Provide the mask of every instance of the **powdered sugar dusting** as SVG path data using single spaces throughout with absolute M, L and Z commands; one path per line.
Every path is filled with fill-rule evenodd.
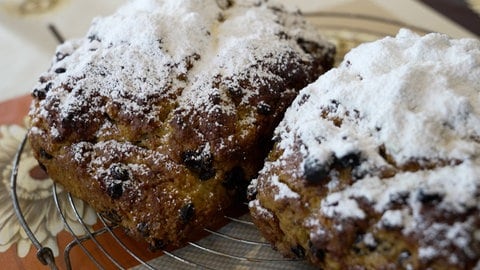
M 329 71 L 303 90 L 287 112 L 284 120 L 277 129 L 278 145 L 283 152 L 281 160 L 301 153 L 303 163 L 297 168 L 303 175 L 306 163 L 327 166 L 333 161 L 354 152 L 360 158 L 351 186 L 340 188 L 335 184 L 330 187 L 331 193 L 321 201 L 315 210 L 332 219 L 363 219 L 367 217 L 360 201 L 371 206 L 381 217 L 377 224 L 378 228 L 401 228 L 404 235 L 416 235 L 420 240 L 419 256 L 423 259 L 429 259 L 439 256 L 447 256 L 452 263 L 461 260 L 454 254 L 450 254 L 447 247 L 455 246 L 459 250 L 467 250 L 480 242 L 472 239 L 478 225 L 472 219 L 465 219 L 461 216 L 470 211 L 479 211 L 480 173 L 480 41 L 473 39 L 451 39 L 445 35 L 434 33 L 421 37 L 403 28 L 396 37 L 387 37 L 378 41 L 361 45 L 347 54 L 340 67 Z M 458 217 L 458 221 L 453 225 L 425 214 L 426 212 Z M 387 169 L 393 172 L 389 177 L 379 172 Z M 265 170 L 276 166 L 277 162 L 267 163 Z M 470 250 L 467 256 L 479 256 Z M 414 162 L 418 167 L 411 167 Z
M 267 79 L 271 81 L 280 80 L 268 66 L 274 66 L 280 70 L 288 70 L 287 62 L 276 56 L 287 55 L 294 51 L 308 63 L 313 57 L 299 46 L 298 40 L 310 40 L 323 44 L 325 52 L 330 52 L 332 46 L 322 39 L 311 26 L 306 25 L 298 14 L 288 13 L 275 3 L 252 1 L 231 2 L 190 0 L 139 0 L 128 2 L 113 15 L 95 19 L 85 38 L 66 42 L 59 47 L 49 72 L 45 73 L 34 91 L 34 95 L 46 96 L 40 103 L 39 110 L 33 114 L 48 116 L 48 111 L 54 107 L 60 112 L 60 118 L 78 122 L 105 126 L 96 135 L 100 137 L 113 136 L 110 129 L 98 120 L 106 115 L 113 119 L 127 122 L 133 118 L 137 119 L 133 129 L 148 133 L 147 126 L 164 119 L 165 110 L 170 109 L 168 104 L 163 104 L 163 108 L 156 107 L 159 102 L 169 103 L 176 108 L 174 113 L 187 117 L 198 111 L 205 112 L 214 120 L 220 114 L 233 116 L 238 106 L 247 106 L 259 93 L 255 89 L 266 84 Z M 247 88 L 246 83 L 252 87 L 242 95 L 240 104 L 233 104 L 228 90 Z M 238 120 L 246 126 L 256 123 L 254 115 L 249 114 Z M 62 137 L 61 123 L 48 123 L 52 131 L 58 129 L 57 139 Z M 224 123 L 217 121 L 212 124 L 221 129 Z
M 278 192 L 276 194 L 274 198 L 275 200 L 291 198 L 292 199 L 300 198 L 299 194 L 291 190 L 286 184 L 279 181 L 279 176 L 275 175 L 271 177 L 271 183 L 274 187 L 278 188 Z

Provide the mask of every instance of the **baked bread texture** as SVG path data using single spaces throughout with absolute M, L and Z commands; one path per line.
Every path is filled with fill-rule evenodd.
M 245 195 L 248 181 L 258 173 L 268 152 L 273 131 L 298 91 L 332 66 L 335 48 L 324 39 L 295 12 L 288 12 L 281 6 L 267 1 L 163 0 L 141 0 L 129 2 L 111 16 L 95 19 L 85 38 L 69 41 L 59 46 L 50 69 L 41 76 L 32 94 L 34 98 L 30 113 L 31 125 L 28 137 L 37 158 L 53 180 L 61 184 L 71 193 L 87 202 L 98 211 L 123 226 L 130 235 L 143 238 L 155 248 L 180 246 L 193 234 L 223 217 L 222 212 Z
M 331 70 L 300 92 L 275 132 L 275 145 L 257 179 L 253 180 L 248 189 L 252 198 L 249 205 L 254 221 L 266 238 L 285 256 L 305 258 L 322 269 L 480 269 L 480 41 L 473 39 L 455 39 L 436 33 L 420 36 L 403 28 L 396 36 L 361 45 L 347 54 L 339 67 Z

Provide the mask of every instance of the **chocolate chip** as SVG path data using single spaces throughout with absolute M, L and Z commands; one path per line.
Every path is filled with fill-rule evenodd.
M 181 156 L 183 162 L 187 168 L 194 172 L 198 174 L 201 181 L 207 180 L 211 178 L 215 175 L 215 170 L 213 167 L 213 159 L 210 153 L 207 153 L 202 150 L 188 150 L 183 152 Z
M 45 159 L 49 160 L 53 158 L 53 156 L 48 153 L 47 153 L 45 149 L 41 148 L 39 152 L 41 158 L 44 159 Z
M 117 164 L 112 164 L 109 169 L 111 177 L 116 180 L 125 181 L 130 180 L 130 174 L 128 168 L 129 167 L 125 165 L 120 163 L 115 163 Z
M 262 101 L 258 103 L 257 108 L 257 112 L 262 115 L 270 115 L 273 111 L 270 105 Z
M 425 204 L 431 204 L 440 203 L 443 199 L 443 195 L 435 192 L 426 191 L 422 189 L 420 189 L 417 194 L 417 200 Z
M 193 204 L 194 203 L 189 203 L 185 205 L 180 209 L 180 218 L 183 223 L 188 223 L 193 217 L 195 213 L 195 208 Z
M 106 191 L 108 195 L 109 196 L 113 199 L 118 199 L 122 196 L 123 192 L 123 186 L 122 184 L 117 182 L 118 181 L 111 181 L 107 186 Z
M 65 73 L 66 71 L 66 69 L 62 67 L 55 69 L 55 73 L 60 74 L 61 73 Z
M 313 184 L 317 184 L 321 182 L 326 178 L 328 177 L 330 170 L 331 165 L 330 162 L 322 163 L 324 164 L 321 163 L 317 160 L 306 160 L 304 164 L 304 174 L 306 181 Z
M 150 230 L 148 224 L 143 222 L 141 222 L 137 224 L 136 228 L 138 232 L 143 236 L 141 237 L 148 237 L 150 234 Z
M 291 251 L 294 253 L 297 258 L 301 259 L 305 258 L 305 249 L 300 245 L 298 245 L 294 247 L 291 247 Z

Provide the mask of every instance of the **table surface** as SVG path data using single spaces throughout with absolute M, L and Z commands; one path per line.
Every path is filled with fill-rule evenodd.
M 110 14 L 124 1 L 120 0 L 99 1 L 89 0 L 46 0 L 44 5 L 35 9 L 24 9 L 20 12 L 19 0 L 0 1 L 0 73 L 0 176 L 3 183 L 0 187 L 0 265 L 9 269 L 44 269 L 35 257 L 35 250 L 26 236 L 20 228 L 14 215 L 10 199 L 10 189 L 8 184 L 13 157 L 23 135 L 26 131 L 24 120 L 30 101 L 29 93 L 40 73 L 47 69 L 57 43 L 47 26 L 52 23 L 66 38 L 81 37 L 86 31 L 93 17 Z M 320 1 L 302 0 L 282 0 L 289 7 L 297 7 L 305 13 L 318 11 L 339 12 L 383 17 L 434 31 L 445 33 L 455 38 L 470 37 L 478 38 L 480 34 L 480 0 L 426 0 L 418 1 L 410 0 L 394 1 L 372 0 L 324 0 Z M 53 221 L 52 216 L 57 217 L 49 195 L 50 182 L 33 180 L 43 180 L 47 176 L 35 175 L 29 170 L 29 177 L 33 179 L 29 185 L 23 186 L 22 195 L 28 197 L 28 202 L 34 202 L 35 207 L 26 206 L 35 218 L 38 227 L 43 227 L 42 241 L 57 248 L 70 240 L 59 221 Z M 92 225 L 98 221 L 92 211 L 79 203 L 84 217 Z M 24 154 L 26 166 L 34 164 L 33 156 Z M 86 263 L 83 267 L 81 258 L 74 269 L 87 269 L 92 266 Z M 133 267 L 136 263 L 130 260 L 125 263 Z M 83 252 L 74 251 L 75 255 Z M 154 254 L 146 259 L 153 259 Z

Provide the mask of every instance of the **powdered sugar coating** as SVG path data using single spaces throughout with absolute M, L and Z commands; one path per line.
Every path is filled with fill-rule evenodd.
M 451 39 L 445 35 L 434 33 L 421 36 L 403 28 L 396 36 L 361 45 L 348 53 L 339 67 L 328 72 L 302 91 L 289 109 L 276 131 L 278 158 L 268 161 L 260 173 L 259 189 L 275 185 L 268 179 L 281 177 L 281 185 L 287 185 L 301 197 L 302 189 L 309 189 L 309 194 L 316 194 L 315 187 L 307 182 L 308 167 L 315 166 L 318 174 L 325 168 L 338 168 L 342 158 L 354 153 L 359 164 L 353 164 L 351 184 L 337 185 L 339 176 L 330 171 L 328 183 L 320 182 L 319 186 L 328 188 L 328 195 L 318 200 L 318 205 L 304 206 L 311 211 L 304 224 L 310 231 L 310 239 L 326 239 L 323 225 L 313 222 L 319 217 L 338 221 L 339 235 L 352 220 L 372 219 L 376 228 L 383 230 L 400 230 L 404 236 L 418 239 L 418 253 L 421 260 L 429 261 L 443 256 L 454 265 L 462 265 L 463 256 L 478 261 L 480 240 L 474 235 L 480 230 L 477 215 L 480 208 L 480 41 L 473 39 Z M 297 162 L 296 166 L 281 165 Z M 301 198 L 307 202 L 313 198 Z M 299 183 L 298 175 L 303 183 Z
M 410 158 L 453 159 L 468 159 L 479 153 L 478 136 L 480 132 L 480 102 L 478 94 L 479 88 L 478 84 L 480 60 L 478 54 L 478 40 L 451 40 L 446 36 L 438 34 L 431 34 L 421 38 L 406 30 L 402 30 L 395 39 L 391 37 L 375 42 L 362 45 L 347 54 L 340 68 L 334 69 L 304 91 L 303 95 L 310 96 L 310 100 L 299 106 L 297 101 L 277 132 L 281 137 L 287 127 L 294 128 L 311 152 L 325 152 L 324 144 L 329 144 L 337 156 L 341 156 L 352 149 L 363 148 L 367 145 L 385 143 L 386 151 L 400 164 L 408 162 Z M 345 127 L 339 133 L 334 126 L 318 134 L 317 130 L 324 124 L 315 120 L 322 109 L 332 105 L 331 101 L 342 101 L 336 112 L 329 112 L 329 116 L 359 113 L 357 121 L 361 121 L 355 129 Z M 293 136 L 288 135 L 290 139 L 282 140 L 282 149 L 291 149 Z M 316 151 L 319 137 L 328 139 L 322 143 L 322 148 Z M 294 113 L 299 107 L 310 114 Z M 325 160 L 325 153 L 318 159 Z M 292 122 L 301 124 L 292 127 Z M 372 136 L 363 136 L 371 132 Z
M 170 99 L 178 114 L 187 117 L 194 111 L 207 112 L 213 119 L 219 114 L 233 115 L 238 107 L 250 105 L 259 92 L 247 91 L 243 94 L 239 104 L 233 104 L 227 90 L 239 88 L 247 83 L 254 88 L 264 85 L 266 80 L 280 80 L 267 66 L 275 66 L 277 70 L 288 70 L 287 62 L 272 55 L 288 55 L 293 49 L 301 51 L 298 39 L 323 43 L 325 53 L 332 49 L 314 30 L 304 23 L 300 17 L 272 11 L 280 7 L 273 3 L 263 4 L 259 1 L 245 1 L 233 4 L 228 2 L 188 0 L 174 1 L 140 0 L 130 1 L 112 16 L 95 19 L 85 39 L 68 41 L 60 46 L 49 73 L 44 74 L 35 91 L 48 88 L 47 101 L 40 101 L 40 111 L 34 112 L 47 118 L 50 107 L 43 108 L 43 103 L 52 103 L 57 106 L 62 118 L 79 117 L 78 122 L 89 122 L 96 125 L 97 117 L 86 116 L 120 113 L 120 118 L 136 118 L 142 120 L 136 125 L 141 128 L 153 122 L 163 120 L 165 109 L 156 107 L 155 103 Z M 256 124 L 255 115 L 242 115 L 241 123 L 245 127 Z M 112 128 L 106 122 L 96 136 L 112 137 Z M 62 129 L 55 123 L 51 123 L 51 134 L 61 137 Z M 224 123 L 217 121 L 211 124 L 221 129 Z M 305 53 L 302 58 L 306 63 L 312 59 Z M 249 68 L 258 69 L 255 74 L 248 72 Z M 63 90 L 62 86 L 72 88 L 69 93 Z M 288 39 L 279 39 L 279 35 L 286 35 Z M 212 102 L 212 97 L 219 99 Z M 226 7 L 232 4 L 234 8 Z M 52 102 L 52 96 L 57 100 Z

